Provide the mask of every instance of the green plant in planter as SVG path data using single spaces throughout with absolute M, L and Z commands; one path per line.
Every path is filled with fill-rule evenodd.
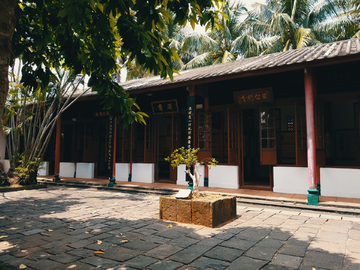
M 170 162 L 172 167 L 175 168 L 181 164 L 185 164 L 186 168 L 185 172 L 190 176 L 193 181 L 193 192 L 195 196 L 198 192 L 199 180 L 201 176 L 199 172 L 199 165 L 206 165 L 210 168 L 218 163 L 214 158 L 206 158 L 199 161 L 197 155 L 199 148 L 196 149 L 192 148 L 185 149 L 185 147 L 180 147 L 182 148 L 175 149 L 171 155 L 164 160 Z M 192 166 L 195 172 L 191 173 L 191 170 Z

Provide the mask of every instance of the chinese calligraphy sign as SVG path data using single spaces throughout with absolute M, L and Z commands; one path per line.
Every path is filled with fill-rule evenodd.
M 178 113 L 178 107 L 177 100 L 175 99 L 173 100 L 161 101 L 151 102 L 151 103 L 153 114 L 163 114 L 174 113 Z
M 255 89 L 243 91 L 238 91 L 233 93 L 235 99 L 235 103 L 238 105 L 242 106 L 246 106 L 258 104 L 260 105 L 263 104 L 273 104 L 274 100 L 273 99 L 273 95 L 272 88 L 258 88 L 260 89 Z

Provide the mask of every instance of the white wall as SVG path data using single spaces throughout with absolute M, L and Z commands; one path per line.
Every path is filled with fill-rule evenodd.
M 9 171 L 10 167 L 10 161 L 6 159 L 2 159 L 0 162 L 3 164 L 3 168 L 5 173 L 7 173 Z
M 39 167 L 38 171 L 38 175 L 43 176 L 49 175 L 49 163 L 48 161 L 44 161 L 42 165 Z
M 76 163 L 76 178 L 94 178 L 94 163 L 87 163 L 80 162 Z
M 132 166 L 132 181 L 134 182 L 138 182 L 153 183 L 154 181 L 154 164 L 152 163 L 133 163 Z
M 209 187 L 227 188 L 232 189 L 238 189 L 239 187 L 239 177 L 238 179 L 239 171 L 238 166 L 230 165 L 218 165 L 209 169 Z
M 61 177 L 69 177 L 73 178 L 74 177 L 75 167 L 75 163 L 71 162 L 60 162 L 59 175 Z
M 115 179 L 118 181 L 128 181 L 128 178 L 130 170 L 130 164 L 128 163 L 116 163 L 115 172 Z
M 338 168 L 320 168 L 321 195 L 326 196 L 348 197 L 353 198 L 360 198 L 360 169 Z
M 281 167 L 275 166 L 273 171 L 274 173 L 274 185 L 273 190 L 274 192 L 283 193 L 306 194 L 308 194 L 308 167 Z

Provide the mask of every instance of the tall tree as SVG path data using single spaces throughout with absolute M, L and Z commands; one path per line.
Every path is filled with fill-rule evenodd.
M 126 0 L 122 1 L 114 0 L 79 0 L 75 1 L 69 0 L 60 1 L 40 0 L 27 1 L 9 0 L 2 0 L 0 6 L 0 114 L 2 114 L 8 89 L 8 70 L 10 59 L 21 55 L 24 62 L 22 73 L 22 80 L 25 85 L 34 86 L 40 81 L 43 89 L 47 87 L 51 73 L 51 68 L 63 65 L 68 68 L 72 68 L 76 74 L 86 74 L 90 76 L 89 83 L 93 90 L 105 98 L 104 108 L 124 122 L 143 121 L 141 114 L 135 113 L 133 109 L 136 104 L 120 86 L 112 80 L 112 74 L 116 73 L 119 67 L 116 61 L 119 57 L 134 59 L 139 63 L 164 78 L 168 76 L 172 77 L 174 70 L 172 62 L 177 56 L 175 49 L 169 47 L 168 39 L 161 32 L 164 27 L 164 22 L 171 17 L 170 12 L 175 13 L 175 23 L 184 26 L 188 21 L 214 27 L 218 16 L 215 6 L 220 4 L 220 0 L 146 0 L 138 1 Z
M 219 27 L 209 34 L 198 33 L 194 33 L 188 36 L 184 37 L 181 47 L 181 52 L 180 56 L 185 64 L 183 69 L 186 69 L 226 62 L 235 60 L 241 53 L 241 48 L 242 44 L 236 41 L 241 37 L 244 32 L 239 16 L 246 12 L 246 9 L 242 3 L 230 3 L 227 1 L 224 5 L 222 10 L 222 15 L 219 21 Z
M 252 28 L 255 33 L 261 34 L 273 38 L 273 42 L 263 53 L 269 53 L 288 50 L 292 49 L 296 49 L 321 43 L 327 41 L 324 35 L 315 30 L 320 23 L 326 23 L 335 18 L 339 9 L 339 1 L 333 0 L 280 0 L 276 1 L 268 0 L 266 4 L 255 3 L 246 24 Z
M 353 38 L 360 38 L 360 0 L 349 0 L 347 1 L 339 1 L 337 6 L 338 14 L 334 19 L 319 23 L 315 26 L 315 30 L 318 35 L 324 40 L 329 41 L 343 40 Z

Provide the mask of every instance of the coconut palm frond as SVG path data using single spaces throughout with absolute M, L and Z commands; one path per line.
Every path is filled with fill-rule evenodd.
M 219 45 L 218 42 L 213 39 L 209 36 L 205 34 L 199 33 L 195 33 L 191 35 L 184 38 L 182 45 L 181 52 L 196 52 L 200 54 L 207 51 L 217 47 Z
M 210 65 L 212 64 L 211 59 L 211 54 L 210 52 L 206 52 L 194 58 L 187 63 L 183 66 L 182 70 L 185 70 L 199 67 L 204 66 Z

